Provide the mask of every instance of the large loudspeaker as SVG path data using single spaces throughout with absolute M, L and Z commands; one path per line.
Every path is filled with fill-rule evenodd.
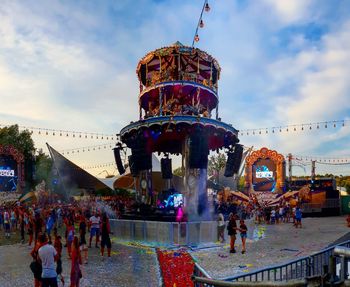
M 192 168 L 198 168 L 202 169 L 207 168 L 208 160 L 209 149 L 208 148 L 208 140 L 206 135 L 205 134 L 201 135 L 198 131 L 191 136 L 190 141 L 190 146 L 189 167 Z
M 134 163 L 133 157 L 131 154 L 128 158 L 129 164 L 130 172 L 133 177 L 137 177 L 139 173 L 139 172 L 136 168 L 135 161 Z
M 145 143 L 140 143 L 134 148 L 132 148 L 132 150 L 133 160 L 136 167 L 137 171 L 148 170 L 152 168 L 152 153 L 148 153 L 146 147 Z
M 234 164 L 233 169 L 234 173 L 238 173 L 241 164 L 243 153 L 243 146 L 239 144 L 237 144 L 235 145 L 234 158 Z
M 121 156 L 120 157 L 120 152 L 121 148 L 117 147 L 113 149 L 114 153 L 114 156 L 118 171 L 120 175 L 124 174 L 125 173 L 125 169 L 122 163 Z
M 232 174 L 238 173 L 240 166 L 242 158 L 243 152 L 243 146 L 236 143 L 234 152 L 229 152 L 228 155 L 227 161 L 226 163 L 224 176 L 227 177 L 231 177 L 234 175 Z
M 171 179 L 173 177 L 172 170 L 172 160 L 168 158 L 162 158 L 161 161 L 161 166 L 162 178 L 165 179 Z
M 232 152 L 228 152 L 227 156 L 227 160 L 225 168 L 224 176 L 227 177 L 232 177 L 234 173 L 233 166 L 234 168 L 234 153 Z

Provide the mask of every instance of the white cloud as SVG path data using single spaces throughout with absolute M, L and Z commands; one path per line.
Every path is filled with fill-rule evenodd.
M 310 50 L 307 54 L 306 61 L 299 61 L 298 57 L 293 63 L 295 65 L 288 65 L 285 70 L 290 69 L 299 73 L 300 84 L 296 90 L 296 94 L 290 97 L 286 115 L 287 115 L 289 124 L 296 119 L 303 121 L 316 121 L 324 119 L 330 119 L 337 115 L 343 115 L 350 107 L 349 95 L 350 87 L 350 67 L 348 64 L 350 60 L 350 40 L 349 23 L 345 23 L 337 33 L 328 36 L 323 39 L 324 47 L 322 50 Z M 289 77 L 287 72 L 285 79 Z
M 310 14 L 308 9 L 311 5 L 313 1 L 311 0 L 264 0 L 265 4 L 275 13 L 279 20 L 284 24 L 288 24 L 302 20 L 308 17 L 309 13 Z

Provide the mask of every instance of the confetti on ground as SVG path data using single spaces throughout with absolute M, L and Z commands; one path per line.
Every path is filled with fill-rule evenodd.
M 158 249 L 157 250 L 158 259 L 163 279 L 164 287 L 171 287 L 175 286 L 180 287 L 193 287 L 194 285 L 191 279 L 193 273 L 194 267 L 194 262 L 192 258 L 187 251 L 181 250 L 171 252 Z

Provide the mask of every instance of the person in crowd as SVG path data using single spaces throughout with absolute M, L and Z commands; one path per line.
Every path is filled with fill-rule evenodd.
M 29 237 L 28 245 L 31 246 L 33 239 L 34 227 L 34 223 L 32 215 L 30 214 L 28 219 L 27 228 L 27 233 Z
M 80 279 L 82 278 L 82 274 L 80 266 L 82 263 L 81 255 L 79 245 L 79 240 L 77 236 L 74 236 L 72 247 L 72 253 L 71 260 L 72 258 L 71 265 L 71 269 L 70 278 L 71 282 L 70 287 L 79 287 Z
M 302 227 L 302 221 L 301 223 L 302 217 L 302 212 L 299 206 L 296 207 L 295 216 L 295 227 L 298 228 L 298 225 L 301 229 Z
M 35 243 L 38 239 L 38 234 L 41 233 L 42 233 L 42 228 L 44 224 L 44 223 L 41 217 L 39 212 L 36 212 L 35 215 L 34 224 L 35 238 L 34 236 Z
M 55 224 L 55 215 L 54 211 L 51 211 L 51 212 L 47 219 L 46 224 L 46 232 L 49 238 L 49 241 L 51 241 L 51 231 Z
M 41 246 L 38 251 L 38 256 L 41 262 L 42 266 L 42 272 L 41 277 L 42 283 L 42 287 L 57 287 L 57 276 L 55 264 L 55 261 L 57 261 L 57 256 L 58 254 L 55 248 L 50 244 L 48 244 L 48 240 L 46 234 L 42 234 L 39 238 L 39 243 L 40 241 Z
M 62 274 L 63 269 L 62 268 L 62 255 L 63 245 L 61 239 L 62 239 L 60 235 L 58 235 L 57 230 L 57 229 L 55 226 L 53 233 L 54 231 L 54 248 L 56 249 L 57 253 L 57 265 L 56 269 L 57 277 L 59 278 L 63 285 L 64 285 L 64 278 Z
M 68 257 L 71 258 L 71 248 L 75 233 L 74 222 L 75 221 L 70 220 L 68 221 L 67 230 L 67 245 Z
M 276 222 L 276 212 L 274 208 L 271 210 L 271 213 L 270 218 L 271 224 L 275 224 Z
M 237 216 L 232 213 L 230 213 L 229 218 L 228 227 L 227 225 L 228 234 L 230 237 L 230 253 L 236 253 L 235 246 L 236 235 L 237 231 L 236 217 Z
M 96 236 L 96 240 L 95 247 L 98 248 L 99 237 L 100 231 L 100 217 L 95 213 L 93 213 L 89 220 L 90 228 L 90 235 L 89 244 L 89 248 L 91 248 L 91 245 L 93 237 Z
M 281 223 L 284 222 L 285 222 L 285 220 L 284 207 L 281 205 L 279 208 L 279 218 Z
M 247 231 L 247 227 L 243 219 L 240 220 L 240 225 L 239 229 L 242 242 L 242 253 L 243 255 L 246 251 L 246 247 Z
M 6 238 L 10 238 L 11 232 L 10 219 L 10 215 L 8 211 L 6 209 L 3 216 L 4 218 L 4 222 L 5 236 Z
M 84 264 L 87 264 L 88 262 L 88 251 L 86 239 L 86 232 L 87 226 L 85 217 L 81 214 L 80 214 L 79 233 L 79 241 L 80 251 L 84 253 Z
M 286 204 L 285 207 L 285 211 L 284 211 L 286 219 L 285 223 L 286 222 L 289 223 L 290 221 L 291 213 L 291 209 L 289 204 Z
M 19 215 L 20 227 L 21 243 L 24 244 L 25 242 L 25 225 L 26 225 L 25 223 L 24 212 L 23 212 Z
M 17 229 L 17 220 L 15 211 L 12 208 L 11 215 L 11 232 L 15 232 Z
M 30 254 L 33 259 L 32 264 L 31 262 L 30 267 L 33 273 L 34 277 L 34 287 L 41 287 L 41 279 L 42 267 L 41 262 L 38 256 L 38 250 L 40 249 L 41 245 L 42 244 L 38 241 L 34 243 L 34 246 Z M 41 236 L 41 233 L 39 233 L 38 236 Z
M 218 241 L 222 242 L 221 243 L 225 242 L 224 234 L 225 228 L 225 222 L 224 217 L 222 213 L 219 213 L 218 218 Z
M 111 255 L 111 242 L 109 234 L 111 233 L 110 229 L 110 225 L 109 220 L 106 214 L 103 214 L 102 222 L 101 227 L 101 255 L 103 258 L 104 254 L 104 249 L 106 245 L 109 258 Z

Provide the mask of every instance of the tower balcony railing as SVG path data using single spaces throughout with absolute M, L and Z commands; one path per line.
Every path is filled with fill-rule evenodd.
M 214 84 L 212 79 L 204 79 L 200 77 L 198 73 L 190 72 L 185 72 L 181 71 L 177 73 L 170 73 L 167 71 L 164 72 L 154 72 L 153 71 L 152 76 L 148 77 L 146 81 L 146 85 L 141 84 L 140 92 L 144 91 L 145 89 L 148 90 L 159 84 L 166 82 L 176 82 L 180 81 L 187 82 L 191 82 L 202 85 L 202 86 L 206 87 L 211 90 L 216 94 L 218 89 L 217 82 Z

